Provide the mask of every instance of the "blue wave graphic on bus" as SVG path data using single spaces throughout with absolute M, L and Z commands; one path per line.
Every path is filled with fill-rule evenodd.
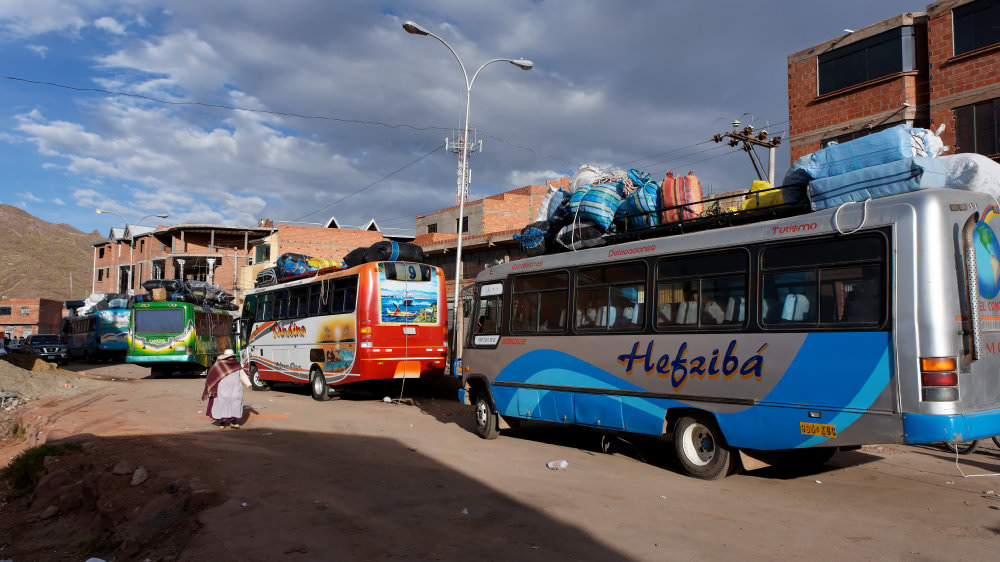
M 799 422 L 811 421 L 805 414 L 806 410 L 817 407 L 834 415 L 821 421 L 835 425 L 838 434 L 859 419 L 889 386 L 893 371 L 889 354 L 889 334 L 882 332 L 809 334 L 784 373 L 765 373 L 765 377 L 781 377 L 776 386 L 755 405 L 733 412 L 715 414 L 718 422 L 730 445 L 763 449 L 783 449 L 821 445 L 826 438 L 800 434 Z M 553 350 L 535 350 L 519 357 L 506 366 L 496 378 L 497 383 L 566 387 L 566 391 L 493 386 L 494 398 L 499 411 L 505 415 L 519 416 L 518 405 L 530 394 L 539 418 L 554 421 L 574 421 L 548 413 L 559 411 L 559 400 L 571 402 L 585 396 L 588 401 L 601 400 L 620 403 L 625 430 L 658 435 L 667 409 L 688 405 L 676 399 L 577 393 L 572 389 L 594 389 L 636 392 L 646 391 L 616 375 L 571 355 Z M 845 365 L 844 353 L 850 353 L 850 366 Z M 834 378 L 837 384 L 823 384 Z

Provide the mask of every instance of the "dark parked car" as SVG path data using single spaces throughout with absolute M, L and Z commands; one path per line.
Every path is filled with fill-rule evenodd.
M 22 343 L 22 351 L 34 354 L 44 360 L 61 364 L 68 362 L 68 350 L 58 334 L 33 334 L 26 337 Z

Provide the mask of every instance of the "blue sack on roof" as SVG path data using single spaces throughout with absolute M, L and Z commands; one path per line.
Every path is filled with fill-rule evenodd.
M 947 170 L 942 162 L 936 158 L 915 157 L 909 158 L 857 170 L 831 177 L 811 180 L 808 185 L 808 194 L 813 211 L 839 206 L 850 201 L 860 202 L 869 199 L 878 198 L 920 189 L 946 187 L 948 176 Z

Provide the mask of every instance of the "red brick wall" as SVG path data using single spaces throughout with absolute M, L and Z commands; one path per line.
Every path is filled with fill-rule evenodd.
M 358 247 L 369 246 L 374 243 L 386 239 L 381 232 L 349 229 L 335 229 L 305 226 L 285 225 L 277 225 L 277 236 L 271 239 L 277 240 L 277 244 L 272 244 L 271 255 L 272 260 L 276 259 L 281 253 L 299 253 L 319 258 L 341 259 L 348 253 Z
M 953 108 L 993 98 L 1000 97 L 1000 48 L 994 45 L 955 57 L 953 43 L 952 9 L 971 0 L 949 0 L 927 5 L 928 25 L 930 100 L 930 119 L 933 127 L 942 123 L 948 125 L 941 137 L 945 144 L 952 147 L 952 152 L 971 151 L 956 145 L 955 126 Z
M 0 307 L 10 308 L 10 315 L 0 315 L 0 333 L 9 333 L 14 337 L 22 337 L 28 332 L 33 334 L 42 333 L 59 333 L 60 329 L 63 309 L 63 302 L 49 299 L 15 299 L 0 300 Z M 22 314 L 22 308 L 26 308 L 27 314 Z
M 868 127 L 907 120 L 919 119 L 920 88 L 926 81 L 926 64 L 922 55 L 925 51 L 920 45 L 924 38 L 923 18 L 914 14 L 905 14 L 867 27 L 852 34 L 828 41 L 788 57 L 789 137 L 791 160 L 820 148 L 822 140 Z M 848 42 L 910 24 L 916 26 L 917 70 L 884 77 L 819 96 L 818 91 L 818 56 Z

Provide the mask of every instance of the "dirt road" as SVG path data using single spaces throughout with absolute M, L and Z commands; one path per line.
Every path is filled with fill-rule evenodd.
M 1000 538 L 1000 477 L 962 478 L 953 457 L 934 447 L 886 446 L 839 454 L 822 470 L 805 473 L 765 469 L 707 483 L 675 473 L 664 443 L 616 443 L 617 454 L 599 454 L 596 434 L 531 426 L 503 433 L 496 441 L 483 441 L 472 432 L 470 409 L 455 402 L 451 381 L 408 385 L 404 391 L 412 404 L 386 404 L 380 399 L 386 390 L 323 403 L 313 401 L 306 390 L 287 387 L 245 395 L 251 414 L 242 430 L 220 430 L 211 426 L 200 401 L 202 379 L 149 379 L 145 369 L 124 365 L 111 367 L 72 367 L 110 380 L 95 390 L 33 405 L 21 417 L 30 426 L 25 442 L 8 442 L 0 452 L 1 464 L 34 440 L 85 439 L 93 489 L 98 477 L 112 482 L 114 469 L 143 467 L 150 478 L 138 486 L 120 485 L 113 508 L 95 508 L 123 525 L 142 512 L 152 513 L 147 521 L 172 521 L 160 537 L 149 524 L 120 534 L 119 559 L 242 560 L 465 560 L 476 557 L 489 560 L 692 560 L 799 559 L 892 560 L 995 559 Z M 0 558 L 19 560 L 69 560 L 86 545 L 69 544 L 70 526 L 58 523 L 64 512 L 40 518 L 46 500 L 27 507 L 22 500 L 3 507 L 0 519 Z M 966 473 L 1000 472 L 1000 452 L 991 445 L 959 462 Z M 546 461 L 567 459 L 568 469 L 546 470 Z M 168 501 L 182 495 L 181 509 Z

